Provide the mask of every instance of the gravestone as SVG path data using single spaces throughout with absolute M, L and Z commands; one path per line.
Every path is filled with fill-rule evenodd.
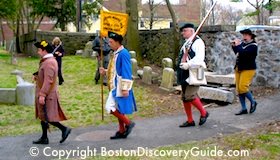
M 132 74 L 134 79 L 140 78 L 139 77 L 137 73 L 138 67 L 137 60 L 134 58 L 131 59 L 132 69 Z
M 83 57 L 91 57 L 93 51 L 92 46 L 93 48 L 92 41 L 88 41 L 85 46 L 83 53 Z
M 17 84 L 16 91 L 16 103 L 19 105 L 33 106 L 35 101 L 35 88 L 34 84 L 28 82 L 24 82 L 24 83 Z
M 22 77 L 18 76 L 17 77 L 17 81 L 18 83 L 16 87 L 16 102 L 18 105 L 22 105 L 33 106 L 35 101 L 35 85 L 31 83 L 27 82 L 22 79 Z
M 162 67 L 164 68 L 168 67 L 169 68 L 173 68 L 173 63 L 171 58 L 163 58 L 162 63 Z
M 91 57 L 91 58 L 95 59 L 98 55 L 99 54 L 95 51 L 93 51 Z
M 168 58 L 163 58 L 162 62 L 162 66 L 164 67 L 162 75 L 162 78 L 160 88 L 168 91 L 172 91 L 173 89 L 174 75 L 174 71 L 172 67 L 173 65 L 172 59 Z
M 76 55 L 83 55 L 83 52 L 85 51 L 81 50 L 76 50 L 75 56 Z
M 134 51 L 129 51 L 129 52 L 131 56 L 131 58 L 137 59 L 136 58 L 136 52 Z
M 143 79 L 142 79 L 145 84 L 152 84 L 152 68 L 148 66 L 144 66 L 143 71 Z
M 167 68 L 169 67 L 165 68 L 164 67 L 163 71 L 161 83 L 160 88 L 168 91 L 172 91 L 173 90 L 174 74 L 174 70 L 171 68 Z

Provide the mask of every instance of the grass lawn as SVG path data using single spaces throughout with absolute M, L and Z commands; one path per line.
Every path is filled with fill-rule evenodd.
M 16 66 L 11 65 L 10 63 L 11 61 L 11 56 L 8 54 L 4 54 L 6 52 L 2 52 L 3 54 L 1 54 L 1 50 L 0 51 L 0 88 L 14 88 L 16 85 L 16 76 L 10 74 L 10 70 L 11 71 L 14 69 L 16 69 Z M 7 65 L 5 65 L 6 63 Z M 8 65 L 9 63 L 10 65 Z
M 59 90 L 62 106 L 66 114 L 69 119 L 63 123 L 74 128 L 79 127 L 93 125 L 107 124 L 112 122 L 116 122 L 116 119 L 112 116 L 106 113 L 104 114 L 105 116 L 104 121 L 101 120 L 101 89 L 100 85 L 96 85 L 93 80 L 94 75 L 97 64 L 95 60 L 78 56 L 67 56 L 63 58 L 63 72 L 65 83 L 61 86 L 59 86 Z M 11 136 L 30 133 L 39 132 L 41 131 L 39 120 L 34 119 L 34 106 L 26 106 L 14 105 L 0 104 L 0 136 Z M 16 85 L 16 77 L 10 74 L 10 72 L 15 69 L 24 71 L 23 78 L 31 83 L 32 75 L 38 68 L 39 58 L 21 57 L 17 57 L 17 65 L 11 65 L 10 55 L 4 51 L 0 51 L 0 88 L 14 88 Z M 157 102 L 148 94 L 152 91 L 149 88 L 140 86 L 136 83 L 134 83 L 134 90 L 139 111 L 138 113 L 131 116 L 131 118 L 136 118 L 133 116 L 142 117 L 152 117 L 156 115 L 157 111 L 154 107 Z M 104 86 L 104 102 L 105 104 L 108 93 L 107 87 Z

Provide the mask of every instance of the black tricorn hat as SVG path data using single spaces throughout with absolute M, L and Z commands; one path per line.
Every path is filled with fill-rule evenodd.
M 53 50 L 52 46 L 46 41 L 44 40 L 40 41 L 42 42 L 37 42 L 33 44 L 38 48 L 40 48 L 47 51 L 49 53 L 51 53 Z
M 120 35 L 114 32 L 110 31 L 108 31 L 108 37 L 112 39 L 121 43 L 123 39 L 124 38 Z
M 252 33 L 253 32 L 249 29 L 243 29 L 245 30 L 241 30 L 240 33 L 242 34 L 246 34 L 251 35 L 253 39 L 257 36 L 256 35 Z
M 181 33 L 183 29 L 186 28 L 193 28 L 194 30 L 194 24 L 190 23 L 185 23 L 180 29 Z

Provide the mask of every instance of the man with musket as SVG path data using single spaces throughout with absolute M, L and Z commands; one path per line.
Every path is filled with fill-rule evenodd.
M 202 65 L 204 69 L 205 67 L 206 69 L 206 65 L 204 61 L 205 57 L 205 46 L 203 41 L 200 37 L 196 36 L 195 32 L 194 25 L 190 23 L 185 23 L 180 29 L 182 35 L 185 40 L 185 42 L 182 46 L 180 50 L 180 52 L 178 60 L 177 75 L 177 83 L 181 85 L 182 89 L 182 99 L 184 108 L 187 115 L 187 119 L 188 120 L 178 127 L 190 127 L 195 126 L 195 123 L 193 119 L 192 112 L 192 105 L 196 107 L 200 112 L 200 118 L 199 125 L 203 125 L 206 121 L 209 115 L 209 114 L 204 108 L 197 94 L 198 90 L 199 90 L 199 86 L 194 85 L 190 85 L 187 80 L 189 77 L 189 69 L 194 66 L 198 65 Z M 188 46 L 189 44 L 190 42 L 190 46 Z
M 47 134 L 47 130 L 50 124 L 58 128 L 62 131 L 62 138 L 59 143 L 63 143 L 66 140 L 71 131 L 71 129 L 63 125 L 59 122 L 67 119 L 62 110 L 59 101 L 57 86 L 58 66 L 57 62 L 52 53 L 53 49 L 47 41 L 43 40 L 43 41 L 33 44 L 38 48 L 37 53 L 41 58 L 39 66 L 38 72 L 34 73 L 34 77 L 32 78 L 36 81 L 35 104 L 35 114 L 37 119 L 38 117 L 41 121 L 42 132 L 42 136 L 37 140 L 32 142 L 35 144 L 48 144 L 49 142 Z

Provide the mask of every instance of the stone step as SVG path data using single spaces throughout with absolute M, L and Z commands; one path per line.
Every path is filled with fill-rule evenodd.
M 204 86 L 200 86 L 198 93 L 200 97 L 200 98 L 208 100 L 218 101 L 230 103 L 233 103 L 235 97 L 234 90 L 235 89 L 230 89 L 226 90 L 219 88 L 210 87 Z M 181 86 L 175 86 L 174 89 L 175 90 L 178 92 L 181 92 Z
M 235 97 L 233 92 L 224 90 L 223 89 L 210 87 L 205 86 L 201 86 L 199 89 L 198 93 L 200 97 L 200 98 L 205 99 L 219 101 L 231 103 L 233 103 Z
M 209 72 L 205 72 L 205 76 L 206 76 L 207 83 L 212 83 L 224 85 L 235 85 L 235 77 L 234 79 L 235 75 L 234 74 L 220 75 L 213 73 Z

